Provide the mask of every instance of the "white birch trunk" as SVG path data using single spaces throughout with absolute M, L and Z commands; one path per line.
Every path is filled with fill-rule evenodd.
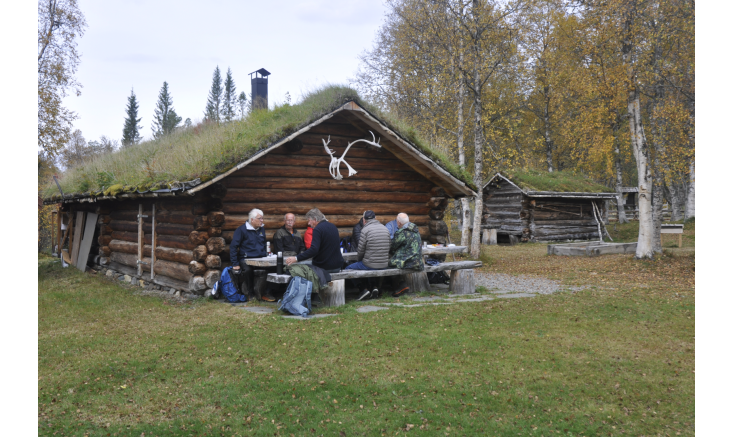
M 635 258 L 640 259 L 652 259 L 654 255 L 653 248 L 652 188 L 651 170 L 649 164 L 649 152 L 642 124 L 639 93 L 638 93 L 636 72 L 631 59 L 631 53 L 633 48 L 630 34 L 633 20 L 637 12 L 635 2 L 628 5 L 629 10 L 625 11 L 624 34 L 624 40 L 622 46 L 623 61 L 628 70 L 628 88 L 627 107 L 632 147 L 636 161 L 638 176 L 639 235 Z
M 553 172 L 552 148 L 553 144 L 552 144 L 550 124 L 549 109 L 549 99 L 547 94 L 546 98 L 544 112 L 544 135 L 546 150 L 546 156 L 547 162 L 548 172 Z M 545 89 L 545 93 L 548 93 L 548 85 Z
M 624 199 L 622 193 L 622 167 L 620 155 L 620 148 L 618 144 L 616 144 L 615 151 L 615 160 L 616 182 L 617 202 L 618 218 L 618 222 L 622 224 L 629 222 L 626 215 L 624 205 Z
M 480 243 L 481 235 L 481 226 L 483 205 L 482 174 L 483 159 L 482 152 L 484 140 L 482 125 L 482 107 L 481 96 L 482 91 L 480 83 L 477 59 L 475 59 L 474 78 L 474 99 L 475 97 L 474 112 L 475 117 L 474 124 L 474 182 L 477 188 L 475 200 L 475 210 L 470 255 L 475 258 L 479 258 L 481 247 Z
M 690 163 L 689 179 L 686 196 L 685 213 L 685 219 L 695 217 L 695 161 L 693 157 Z
M 460 167 L 464 170 L 466 163 L 464 148 L 464 115 L 463 111 L 465 95 L 465 86 L 460 76 L 458 83 L 457 97 L 458 101 L 457 136 L 458 158 Z M 460 199 L 461 205 L 461 245 L 466 247 L 469 243 L 470 229 L 469 230 L 470 216 L 469 200 L 465 197 Z M 460 67 L 462 67 L 464 57 L 462 51 L 462 45 L 460 45 Z
M 638 173 L 638 188 L 639 230 L 638 243 L 635 258 L 640 259 L 652 259 L 654 255 L 653 238 L 654 227 L 653 222 L 652 197 L 652 179 L 649 161 L 649 153 L 640 115 L 640 102 L 637 87 L 633 86 L 629 92 L 628 103 L 631 137 Z

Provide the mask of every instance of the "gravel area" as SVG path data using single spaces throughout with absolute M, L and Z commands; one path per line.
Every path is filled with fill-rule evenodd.
M 521 292 L 543 294 L 550 294 L 555 292 L 568 290 L 575 291 L 583 289 L 583 287 L 563 287 L 559 282 L 548 279 L 530 276 L 516 276 L 505 274 L 500 274 L 482 273 L 476 272 L 475 275 L 476 286 L 483 286 L 493 293 L 516 293 Z

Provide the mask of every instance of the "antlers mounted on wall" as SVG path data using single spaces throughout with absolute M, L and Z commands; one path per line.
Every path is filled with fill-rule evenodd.
M 348 170 L 348 177 L 358 173 L 343 159 L 352 145 L 361 142 L 380 148 L 379 139 L 375 141 L 375 135 L 370 131 L 373 138 L 373 141 L 361 139 L 348 143 L 347 147 L 340 158 L 334 158 L 334 150 L 330 149 L 328 145 L 331 139 L 330 135 L 326 141 L 322 139 L 325 149 L 331 157 L 331 161 L 329 166 L 329 170 L 332 177 L 337 180 L 344 179 L 339 171 L 339 167 L 340 163 L 344 163 Z

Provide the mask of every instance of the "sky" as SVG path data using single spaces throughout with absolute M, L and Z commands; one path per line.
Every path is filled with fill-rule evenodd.
M 116 140 L 121 139 L 127 101 L 132 89 L 137 94 L 143 139 L 150 139 L 155 105 L 163 82 L 167 80 L 175 110 L 183 119 L 190 118 L 195 122 L 202 119 L 215 67 L 219 66 L 223 76 L 231 68 L 238 94 L 242 91 L 250 95 L 250 73 L 263 67 L 269 71 L 269 103 L 284 103 L 287 91 L 297 103 L 303 94 L 327 83 L 346 84 L 357 71 L 360 53 L 371 48 L 377 32 L 383 21 L 386 9 L 381 0 L 285 0 L 277 2 L 211 0 L 207 2 L 196 1 L 78 0 L 89 26 L 78 42 L 81 60 L 76 77 L 83 87 L 81 96 L 71 95 L 65 98 L 65 105 L 80 116 L 73 124 L 89 142 L 103 135 Z

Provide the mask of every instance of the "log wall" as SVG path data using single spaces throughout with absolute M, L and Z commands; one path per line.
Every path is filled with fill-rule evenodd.
M 496 229 L 499 234 L 512 235 L 520 238 L 524 242 L 594 239 L 599 238 L 597 223 L 594 217 L 591 199 L 574 199 L 558 197 L 540 198 L 530 198 L 517 188 L 503 180 L 490 184 L 484 190 L 483 218 L 482 229 Z M 607 212 L 604 200 L 594 200 L 604 218 Z
M 154 283 L 200 294 L 218 280 L 221 269 L 230 264 L 230 244 L 235 230 L 244 224 L 251 209 L 256 208 L 263 210 L 267 241 L 271 241 L 278 228 L 282 226 L 284 213 L 296 214 L 295 226 L 302 234 L 306 229 L 305 213 L 316 206 L 338 227 L 341 238 L 348 237 L 364 211 L 370 209 L 376 212 L 378 220 L 385 224 L 404 211 L 419 228 L 422 239 L 435 243 L 446 243 L 447 228 L 442 219 L 449 199 L 445 191 L 384 148 L 378 149 L 359 143 L 350 148 L 344 158 L 358 173 L 349 177 L 345 164 L 339 165 L 343 180 L 335 180 L 329 173 L 330 158 L 321 140 L 331 136 L 329 147 L 337 158 L 342 155 L 348 142 L 370 137 L 367 129 L 341 115 L 337 115 L 301 135 L 302 149 L 296 150 L 280 147 L 193 196 L 183 195 L 156 201 Z M 143 280 L 150 280 L 151 252 L 154 239 L 151 213 L 154 199 L 108 201 L 96 207 L 100 210 L 98 248 L 101 264 L 127 272 L 137 268 L 138 244 L 138 205 L 142 203 L 147 218 L 143 218 L 144 248 Z

